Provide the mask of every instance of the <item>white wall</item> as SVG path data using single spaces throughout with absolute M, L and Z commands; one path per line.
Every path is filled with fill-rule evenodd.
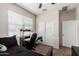
M 39 26 L 38 28 L 38 23 L 40 23 L 44 21 L 52 21 L 50 22 L 54 23 L 54 28 L 52 29 L 56 30 L 54 32 L 54 37 L 53 41 L 55 42 L 51 42 L 54 44 L 52 46 L 55 48 L 59 48 L 59 11 L 57 9 L 53 9 L 53 10 L 46 12 L 43 13 L 45 14 L 38 15 L 36 19 L 36 29 L 38 33 Z M 45 39 L 44 38 L 44 40 L 45 40 Z
M 79 5 L 76 9 L 76 19 L 79 20 Z
M 0 3 L 0 37 L 5 36 L 7 36 L 8 32 L 8 20 L 7 22 L 8 18 L 8 11 L 7 13 L 8 7 L 7 9 L 6 4 L 4 4 Z
M 76 35 L 76 38 L 77 46 L 79 46 L 79 5 L 76 9 L 76 22 L 77 20 L 76 28 L 77 26 L 76 33 L 77 31 Z

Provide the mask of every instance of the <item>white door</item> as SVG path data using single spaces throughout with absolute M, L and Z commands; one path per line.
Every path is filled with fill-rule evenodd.
M 38 31 L 38 36 L 43 36 L 43 44 L 44 44 L 48 45 L 53 46 L 54 42 L 54 39 L 53 41 L 54 37 L 54 31 L 55 33 L 54 29 L 54 25 L 53 22 L 49 21 L 48 22 L 44 21 L 41 22 L 41 20 L 38 24 L 38 29 L 37 33 Z
M 63 22 L 62 26 L 63 24 L 62 29 L 62 36 L 63 42 L 62 40 L 63 46 L 70 47 L 74 45 L 75 47 L 76 39 L 76 22 L 73 20 L 69 21 L 63 21 Z
M 37 29 L 38 36 L 42 36 L 43 40 L 43 43 L 45 43 L 45 22 L 44 21 L 40 21 L 38 24 Z
M 54 39 L 55 39 L 54 36 L 55 36 L 54 33 L 54 23 L 50 21 L 51 22 L 46 22 L 45 27 L 46 25 L 45 29 L 45 33 L 46 31 L 45 36 L 46 42 L 44 42 L 48 45 L 53 46 L 54 42 L 53 38 Z

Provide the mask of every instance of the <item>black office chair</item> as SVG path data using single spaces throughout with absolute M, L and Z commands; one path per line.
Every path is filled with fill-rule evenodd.
M 35 33 L 33 33 L 31 38 L 29 42 L 27 41 L 25 41 L 25 45 L 27 49 L 32 49 L 34 47 L 37 36 L 37 34 Z

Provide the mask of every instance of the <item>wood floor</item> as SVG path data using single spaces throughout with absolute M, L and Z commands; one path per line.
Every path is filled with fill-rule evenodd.
M 59 48 L 61 49 L 53 49 L 53 56 L 71 56 L 71 48 L 63 47 Z
M 71 56 L 71 48 L 63 47 L 59 48 L 61 49 L 57 49 L 53 48 L 53 53 L 52 51 L 53 56 Z M 45 45 L 41 45 L 43 44 L 39 45 L 35 48 L 35 50 L 34 51 L 43 55 L 45 55 L 46 54 L 48 50 L 46 49 L 49 48 Z

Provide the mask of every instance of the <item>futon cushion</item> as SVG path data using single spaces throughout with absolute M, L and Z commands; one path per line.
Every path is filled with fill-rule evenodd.
M 4 45 L 8 48 L 18 45 L 17 42 L 15 34 L 14 36 L 6 37 L 0 38 L 0 44 L 3 44 Z

